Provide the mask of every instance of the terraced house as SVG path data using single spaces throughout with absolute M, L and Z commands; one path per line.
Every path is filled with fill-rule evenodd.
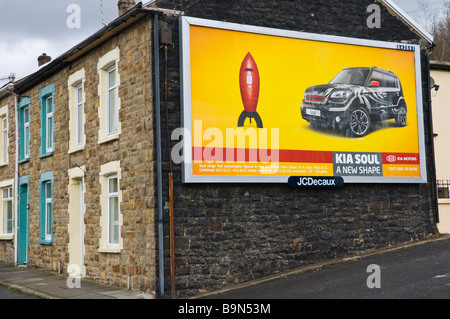
M 187 297 L 326 260 L 344 257 L 402 242 L 424 239 L 436 233 L 437 206 L 430 113 L 428 55 L 432 48 L 432 38 L 389 1 L 249 1 L 193 0 L 151 1 L 147 4 L 119 0 L 119 18 L 62 55 L 42 65 L 37 72 L 9 84 L 0 90 L 0 193 L 2 200 L 0 215 L 0 261 L 67 274 L 75 274 L 105 283 L 142 290 L 155 296 Z M 284 100 L 289 90 L 266 93 L 282 82 L 289 87 L 287 57 L 271 51 L 288 43 L 287 55 L 303 40 L 310 44 L 307 61 L 308 66 L 320 66 L 324 55 L 318 45 L 347 43 L 353 46 L 383 50 L 384 56 L 404 54 L 410 58 L 397 61 L 411 63 L 400 75 L 408 105 L 408 125 L 397 128 L 395 120 L 384 125 L 372 124 L 370 134 L 357 138 L 330 136 L 302 120 L 300 111 L 302 95 L 308 87 L 322 83 L 319 74 L 300 72 L 303 78 L 311 77 L 310 84 L 290 90 L 298 96 L 292 105 L 264 100 L 271 95 Z M 405 163 L 389 164 L 400 156 L 392 150 L 374 152 L 379 171 L 392 169 L 409 170 L 407 178 L 364 176 L 363 182 L 346 175 L 344 188 L 289 188 L 287 173 L 277 179 L 267 175 L 255 176 L 257 169 L 237 177 L 225 170 L 211 177 L 211 170 L 225 167 L 226 162 L 218 158 L 218 151 L 240 150 L 238 146 L 210 151 L 214 133 L 217 143 L 217 128 L 207 127 L 207 120 L 231 118 L 227 127 L 236 132 L 246 93 L 261 92 L 259 103 L 244 111 L 249 120 L 259 118 L 259 127 L 247 121 L 238 126 L 261 132 L 268 127 L 278 128 L 295 120 L 290 130 L 314 136 L 318 140 L 332 138 L 334 146 L 341 142 L 351 145 L 386 134 L 398 134 L 417 126 L 417 152 L 408 155 Z M 279 163 L 291 163 L 298 159 L 313 162 L 310 172 L 329 169 L 327 177 L 333 177 L 333 152 L 281 149 Z M 199 141 L 194 138 L 191 148 L 180 147 L 190 136 L 179 131 L 196 123 L 194 118 L 207 113 Z M 332 95 L 336 103 L 343 103 L 350 93 L 341 91 Z M 233 56 L 245 37 L 252 45 Z M 319 92 L 309 99 L 317 106 L 324 99 Z M 241 62 L 252 49 L 263 54 L 253 53 L 248 66 Z M 370 83 L 372 92 L 385 82 L 381 78 Z M 261 35 L 274 46 L 255 44 Z M 261 154 L 247 166 L 264 163 Z M 309 110 L 311 117 L 320 117 L 322 110 Z M 419 76 L 414 83 L 404 73 Z M 244 147 L 244 154 L 251 154 L 252 147 Z M 340 153 L 353 158 L 347 148 Z M 345 67 L 329 70 L 335 75 Z M 357 113 L 365 115 L 364 109 L 360 104 Z M 217 95 L 224 98 L 218 102 L 211 102 Z M 267 113 L 271 106 L 280 112 Z M 215 158 L 203 162 L 202 156 Z M 286 138 L 280 129 L 280 140 Z M 375 65 L 354 65 L 369 68 Z M 280 119 L 280 126 L 271 124 Z M 184 161 L 175 159 L 181 154 Z M 269 76 L 276 71 L 280 76 Z

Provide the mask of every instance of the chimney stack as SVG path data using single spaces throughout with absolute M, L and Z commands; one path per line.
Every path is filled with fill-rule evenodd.
M 119 16 L 121 16 L 123 15 L 136 6 L 135 0 L 119 0 L 118 2 Z
M 42 55 L 38 57 L 38 65 L 39 67 L 45 64 L 46 64 L 52 60 L 52 58 L 45 53 L 42 54 Z

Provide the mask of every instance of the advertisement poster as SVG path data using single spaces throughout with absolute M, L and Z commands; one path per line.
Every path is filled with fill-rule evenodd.
M 262 182 L 285 183 L 290 176 L 340 176 L 348 183 L 426 183 L 422 106 L 422 94 L 419 46 L 322 35 L 234 24 L 187 17 L 182 17 L 182 87 L 183 125 L 188 133 L 183 140 L 183 182 Z

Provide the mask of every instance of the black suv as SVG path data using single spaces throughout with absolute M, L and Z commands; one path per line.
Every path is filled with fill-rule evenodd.
M 321 128 L 330 128 L 342 131 L 348 136 L 361 137 L 369 133 L 372 123 L 395 118 L 396 126 L 406 126 L 407 114 L 407 108 L 399 78 L 393 72 L 377 67 L 356 67 L 343 69 L 329 84 L 310 87 L 305 91 L 301 111 L 302 117 L 314 127 Z

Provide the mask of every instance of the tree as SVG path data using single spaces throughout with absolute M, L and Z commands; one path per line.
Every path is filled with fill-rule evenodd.
M 423 15 L 424 26 L 434 38 L 434 42 L 436 43 L 431 59 L 433 60 L 450 62 L 450 0 L 435 1 L 426 3 L 425 0 L 417 0 L 420 8 L 414 11 Z

